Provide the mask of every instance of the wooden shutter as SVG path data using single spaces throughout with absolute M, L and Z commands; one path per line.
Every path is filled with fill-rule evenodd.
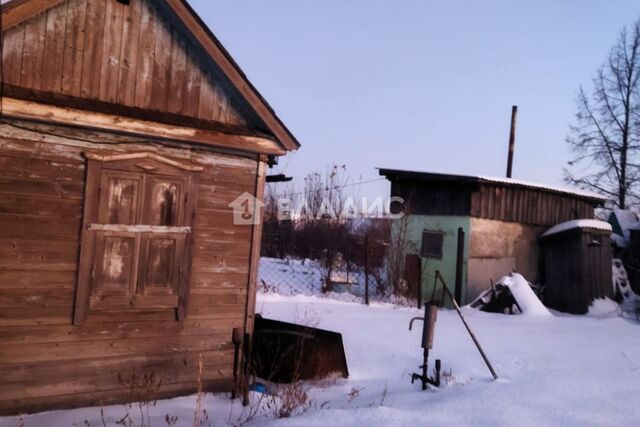
M 75 323 L 82 323 L 91 310 L 173 309 L 181 319 L 186 314 L 190 265 L 191 221 L 193 208 L 190 197 L 195 197 L 193 170 L 180 169 L 173 160 L 169 165 L 157 156 L 141 161 L 139 155 L 131 159 L 123 159 L 121 155 L 113 162 L 89 162 L 82 249 L 77 297 Z
M 131 225 L 137 223 L 140 206 L 143 183 L 141 174 L 119 171 L 108 170 L 103 169 L 101 174 L 100 189 L 99 215 L 98 222 L 104 224 L 124 224 Z
M 143 223 L 155 226 L 177 226 L 185 224 L 185 191 L 186 181 L 185 177 L 154 175 L 149 175 L 146 179 L 146 196 Z
M 140 236 L 136 233 L 111 230 L 105 227 L 105 231 L 95 231 L 95 248 L 91 281 L 92 285 L 91 306 L 95 307 L 112 308 L 120 302 L 130 299 L 136 292 L 138 255 L 140 244 Z M 140 209 L 141 195 L 143 189 L 143 176 L 137 173 L 101 169 L 98 211 L 98 223 L 105 225 L 136 225 Z

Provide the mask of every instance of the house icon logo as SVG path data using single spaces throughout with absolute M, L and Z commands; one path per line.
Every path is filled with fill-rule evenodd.
M 264 203 L 246 191 L 227 206 L 233 209 L 233 219 L 234 225 L 256 225 L 260 224 L 261 218 L 261 210 L 265 205 Z

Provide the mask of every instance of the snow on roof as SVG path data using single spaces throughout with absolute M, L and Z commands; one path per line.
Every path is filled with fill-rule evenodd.
M 637 215 L 633 212 L 629 210 L 625 210 L 617 208 L 614 208 L 613 212 L 616 217 L 621 228 L 624 234 L 625 239 L 630 239 L 630 230 L 640 229 L 640 222 Z
M 551 228 L 541 236 L 544 237 L 563 232 L 569 230 L 578 228 L 581 229 L 587 228 L 612 232 L 612 226 L 607 222 L 596 220 L 590 220 L 582 219 L 580 220 L 575 220 L 562 223 L 555 226 Z
M 405 174 L 409 175 L 420 176 L 427 178 L 445 180 L 464 180 L 517 186 L 535 189 L 575 196 L 598 200 L 604 203 L 608 198 L 597 193 L 579 189 L 562 187 L 543 184 L 526 181 L 503 177 L 482 176 L 478 175 L 451 174 L 436 172 L 418 171 L 395 169 L 378 168 L 381 175 L 389 176 Z
M 508 178 L 481 176 L 479 178 L 484 181 L 514 185 L 551 191 L 561 193 L 572 195 L 576 195 L 605 201 L 609 199 L 606 197 L 596 193 L 583 190 L 549 185 L 536 183 Z
M 629 210 L 625 210 L 617 208 L 614 208 L 609 218 L 609 222 L 612 224 L 613 230 L 612 238 L 618 247 L 625 248 L 629 246 L 631 234 L 631 230 L 636 230 L 640 229 L 640 221 L 636 213 Z

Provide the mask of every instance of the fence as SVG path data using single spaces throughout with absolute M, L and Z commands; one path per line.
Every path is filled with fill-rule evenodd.
M 262 240 L 262 256 L 259 268 L 258 287 L 261 292 L 272 292 L 285 295 L 305 294 L 314 295 L 331 292 L 344 295 L 344 299 L 359 299 L 366 303 L 371 299 L 380 299 L 390 294 L 387 263 L 388 237 L 388 224 L 362 227 L 355 227 L 353 223 L 329 223 L 321 220 L 313 223 L 295 224 L 291 222 L 276 224 L 266 228 Z

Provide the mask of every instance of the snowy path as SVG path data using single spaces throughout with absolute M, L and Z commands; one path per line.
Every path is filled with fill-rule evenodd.
M 441 357 L 444 371 L 452 370 L 453 380 L 441 389 L 421 392 L 418 384 L 411 385 L 409 376 L 420 364 L 419 329 L 408 332 L 408 319 L 419 314 L 418 310 L 379 305 L 367 306 L 308 296 L 283 297 L 276 295 L 261 295 L 257 307 L 266 317 L 311 324 L 342 332 L 350 370 L 351 378 L 311 388 L 311 396 L 319 408 L 289 419 L 257 418 L 248 425 L 306 426 L 380 426 L 457 425 L 480 426 L 513 425 L 523 426 L 594 425 L 620 426 L 640 425 L 640 325 L 618 317 L 600 319 L 582 316 L 531 317 L 490 314 L 465 309 L 465 314 L 502 380 L 494 382 L 454 311 L 440 311 L 431 361 Z M 24 417 L 24 427 L 82 426 L 86 418 L 93 427 L 102 425 L 99 410 L 92 408 Z M 193 425 L 193 396 L 158 403 L 152 410 L 154 426 L 165 426 L 165 414 L 178 416 L 180 426 Z M 205 406 L 215 427 L 238 419 L 239 405 L 230 405 L 225 397 L 208 397 Z M 107 425 L 123 415 L 122 406 L 107 408 Z M 0 418 L 0 427 L 19 426 L 18 418 Z M 360 391 L 353 400 L 348 395 L 354 388 Z

